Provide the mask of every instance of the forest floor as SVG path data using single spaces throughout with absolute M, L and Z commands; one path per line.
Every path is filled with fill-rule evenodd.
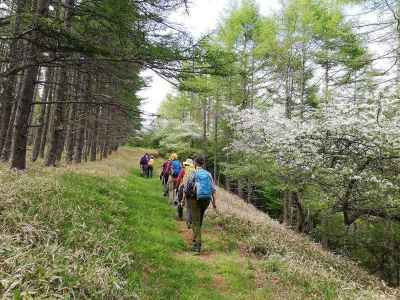
M 146 179 L 140 177 L 136 167 L 139 156 L 145 150 L 124 148 L 106 160 L 82 165 L 45 169 L 36 164 L 30 166 L 28 171 L 16 173 L 8 170 L 3 164 L 0 169 L 0 298 L 27 299 L 31 298 L 96 299 L 398 299 L 399 291 L 385 287 L 382 282 L 345 258 L 328 253 L 315 243 L 287 229 L 232 194 L 219 190 L 220 199 L 218 214 L 210 208 L 205 219 L 204 250 L 201 255 L 195 255 L 190 252 L 191 233 L 182 222 L 176 220 L 174 210 L 163 196 L 158 178 Z

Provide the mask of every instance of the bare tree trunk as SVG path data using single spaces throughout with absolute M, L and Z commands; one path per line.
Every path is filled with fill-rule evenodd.
M 57 102 L 55 105 L 53 120 L 53 125 L 50 132 L 50 140 L 49 147 L 46 158 L 45 163 L 46 166 L 55 166 L 57 161 L 61 158 L 65 140 L 65 122 L 64 117 L 65 111 L 65 104 L 67 85 L 68 73 L 65 65 L 60 68 L 59 80 L 59 84 L 57 88 L 56 97 Z M 71 24 L 72 10 L 74 6 L 74 0 L 64 0 L 64 30 L 68 32 L 71 28 Z
M 296 206 L 296 230 L 301 233 L 304 232 L 304 228 L 305 216 L 304 209 L 302 205 L 299 192 L 292 192 L 293 202 Z
M 46 111 L 48 106 L 44 103 L 47 102 L 51 88 L 51 84 L 47 83 L 44 89 L 42 96 L 42 100 L 43 104 L 41 104 L 40 113 L 39 112 L 38 124 L 39 126 L 37 130 L 32 152 L 32 161 L 35 162 L 39 156 L 42 138 L 44 129 L 45 129 L 45 123 Z M 52 71 L 48 68 L 46 68 L 45 74 L 44 79 L 45 77 L 45 81 L 49 82 L 52 78 Z
M 15 90 L 17 86 L 17 77 L 14 73 L 5 79 L 5 83 L 3 93 L 1 96 L 1 103 L 2 107 L 0 127 L 0 153 L 2 153 L 6 140 L 8 130 L 10 123 L 12 126 L 13 122 L 10 122 L 12 114 L 13 106 L 16 99 L 15 94 Z M 12 68 L 21 60 L 23 55 L 23 51 L 19 51 L 17 47 L 21 45 L 21 42 L 17 39 L 13 39 L 10 43 L 10 47 L 8 55 L 9 57 L 9 65 L 8 69 Z M 14 29 L 13 35 L 15 36 L 19 35 L 20 31 L 21 23 L 21 16 L 26 6 L 26 0 L 17 0 L 15 4 L 16 6 L 16 13 Z M 20 57 L 17 56 L 20 54 Z
M 75 126 L 77 107 L 76 109 L 77 104 L 73 103 L 69 111 L 67 132 L 66 141 L 66 157 L 65 155 L 66 163 L 68 164 L 72 163 L 73 159 L 75 144 L 76 141 L 75 136 Z M 79 114 L 78 117 L 79 119 Z
M 29 116 L 35 88 L 35 83 L 38 73 L 38 66 L 36 65 L 34 60 L 39 54 L 34 42 L 39 38 L 39 31 L 33 30 L 31 34 L 32 42 L 28 44 L 26 53 L 27 65 L 30 65 L 25 71 L 22 83 L 22 88 L 21 95 L 17 102 L 11 150 L 11 168 L 22 169 L 26 169 L 26 150 L 28 134 L 28 126 Z M 33 23 L 33 28 L 36 28 L 40 17 L 43 17 L 47 15 L 49 6 L 49 0 L 39 0 Z
M 41 159 L 45 159 L 45 150 L 47 142 L 47 138 L 51 120 L 52 106 L 53 105 L 48 104 L 46 108 L 46 112 L 44 121 L 43 130 L 40 142 L 40 148 L 39 155 Z M 52 102 L 54 96 L 55 90 L 55 84 L 50 87 L 48 102 Z
M 38 72 L 38 66 L 31 66 L 26 69 L 23 80 L 22 93 L 17 103 L 12 142 L 11 151 L 11 168 L 22 169 L 26 169 L 26 150 L 28 138 L 29 120 L 31 109 L 31 105 L 34 94 L 36 77 Z M 28 52 L 28 57 L 34 57 L 36 54 L 35 48 L 32 44 Z
M 90 148 L 91 146 L 90 153 L 90 161 L 94 161 L 96 160 L 97 152 L 97 148 L 98 130 L 98 122 L 99 108 L 97 107 L 93 110 L 95 111 L 95 115 L 93 125 L 93 127 L 91 131 L 91 141 Z
M 14 122 L 16 114 L 16 109 L 17 105 L 18 104 L 14 103 L 12 110 L 6 135 L 5 140 L 2 151 L 1 156 L 1 160 L 5 162 L 9 161 L 11 153 L 12 136 L 14 127 Z
M 283 191 L 282 194 L 283 213 L 283 223 L 287 226 L 291 225 L 289 223 L 290 218 L 289 215 L 289 194 L 287 191 Z
M 79 114 L 79 124 L 78 128 L 75 148 L 74 153 L 74 162 L 76 163 L 80 163 L 82 162 L 82 158 L 85 142 L 85 131 L 86 125 L 88 121 L 89 109 L 86 105 L 80 105 Z M 84 76 L 85 80 L 85 92 L 84 97 L 85 101 L 89 101 L 90 100 L 91 88 L 91 81 L 90 76 Z
M 79 116 L 79 122 L 77 134 L 76 143 L 74 151 L 74 162 L 77 163 L 81 163 L 82 161 L 82 156 L 84 147 L 85 135 L 85 123 L 86 125 L 85 118 L 85 108 L 82 104 L 80 109 Z
M 206 142 L 207 142 L 207 104 L 205 103 L 203 103 L 203 141 Z

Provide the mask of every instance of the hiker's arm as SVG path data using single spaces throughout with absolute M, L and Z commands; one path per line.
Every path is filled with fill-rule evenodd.
M 216 189 L 216 185 L 214 180 L 211 176 L 213 186 L 213 190 L 212 195 L 213 199 L 212 204 L 214 209 L 218 208 L 217 207 L 217 200 Z
M 212 195 L 213 199 L 212 197 L 212 204 L 214 209 L 218 208 L 217 207 L 217 201 L 216 192 L 214 191 Z

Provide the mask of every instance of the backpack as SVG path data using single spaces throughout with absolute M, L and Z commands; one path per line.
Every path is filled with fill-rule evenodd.
M 178 178 L 181 169 L 181 165 L 179 160 L 173 160 L 171 163 L 171 173 L 172 177 L 176 178 L 177 176 Z
M 195 172 L 195 182 L 196 194 L 197 200 L 207 200 L 212 198 L 213 188 L 213 181 L 211 176 L 209 172 L 203 169 L 201 169 Z
M 164 176 L 169 175 L 171 164 L 170 161 L 167 161 L 163 163 L 162 168 L 162 173 Z
M 143 156 L 140 160 L 140 164 L 143 165 L 147 165 L 148 163 L 147 157 L 145 156 Z

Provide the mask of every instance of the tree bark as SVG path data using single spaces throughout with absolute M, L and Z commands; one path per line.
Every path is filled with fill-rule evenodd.
M 1 114 L 0 131 L 0 153 L 2 153 L 6 140 L 8 130 L 10 123 L 12 126 L 13 122 L 10 122 L 12 114 L 13 106 L 16 99 L 15 95 L 15 91 L 17 84 L 17 77 L 14 73 L 6 78 L 3 88 L 3 92 L 1 96 L 1 102 L 2 110 Z M 22 43 L 17 39 L 13 39 L 10 43 L 8 57 L 9 55 L 9 68 L 13 67 L 22 59 L 23 53 L 22 51 L 18 51 L 18 47 Z M 19 35 L 20 31 L 21 23 L 21 16 L 26 6 L 26 0 L 17 0 L 15 6 L 16 4 L 16 10 L 15 23 L 13 33 L 14 37 L 15 36 Z M 19 53 L 21 57 L 17 57 Z
M 42 138 L 44 129 L 45 129 L 45 120 L 46 116 L 47 106 L 46 104 L 41 104 L 41 106 L 38 121 L 39 126 L 37 130 L 32 152 L 32 161 L 34 162 L 38 159 L 40 151 Z M 50 84 L 46 84 L 46 85 L 43 92 L 41 101 L 45 103 L 48 100 L 51 87 Z M 47 68 L 45 74 L 45 80 L 49 81 L 52 77 L 52 71 Z
M 91 131 L 91 141 L 90 148 L 91 146 L 90 153 L 90 161 L 95 161 L 97 156 L 97 148 L 98 130 L 98 122 L 99 108 L 97 107 L 93 110 L 95 110 L 95 115 L 93 125 L 93 127 Z
M 46 158 L 45 163 L 46 166 L 56 166 L 56 162 L 61 159 L 61 155 L 63 150 L 65 139 L 65 122 L 64 118 L 65 110 L 65 102 L 67 86 L 67 82 L 68 76 L 67 67 L 65 66 L 61 66 L 59 76 L 59 84 L 57 88 L 56 97 L 57 102 L 55 105 L 53 120 L 53 125 L 50 131 L 50 138 L 49 147 Z M 64 8 L 64 29 L 66 32 L 70 32 L 71 26 L 72 11 L 74 4 L 74 0 L 64 0 L 63 4 Z
M 38 73 L 39 68 L 35 61 L 39 51 L 36 46 L 35 41 L 39 39 L 40 35 L 36 28 L 39 26 L 39 18 L 47 16 L 49 5 L 49 0 L 39 0 L 37 4 L 37 9 L 33 21 L 33 30 L 31 34 L 32 42 L 27 45 L 26 58 L 27 65 L 31 65 L 25 69 L 24 77 L 23 77 L 21 94 L 17 102 L 11 149 L 11 168 L 20 169 L 26 169 L 26 150 L 28 134 L 28 124 L 35 87 L 35 83 Z

